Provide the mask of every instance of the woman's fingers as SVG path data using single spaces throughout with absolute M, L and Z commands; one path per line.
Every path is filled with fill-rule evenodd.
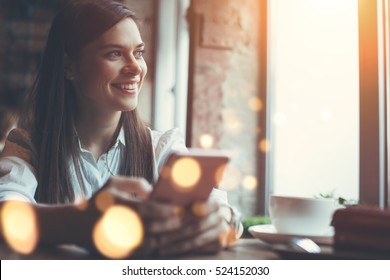
M 224 222 L 218 212 L 210 213 L 207 217 L 200 219 L 193 219 L 181 222 L 184 224 L 180 229 L 180 230 L 163 235 L 160 237 L 161 245 L 172 245 L 178 241 L 190 239 L 195 236 L 199 235 L 199 234 L 219 225 Z
M 184 212 L 184 210 L 182 207 L 173 205 L 171 204 L 150 200 L 143 203 L 141 204 L 139 208 L 139 212 L 141 216 L 147 219 L 165 219 L 173 217 L 182 217 Z
M 168 246 L 159 247 L 158 252 L 160 256 L 168 256 L 188 253 L 191 252 L 205 252 L 205 253 L 209 251 L 214 253 L 219 251 L 226 246 L 226 237 L 228 230 L 227 225 L 226 228 L 223 224 L 210 228 L 203 232 L 197 235 L 187 239 L 179 241 L 175 243 Z M 207 246 L 212 246 L 207 250 L 204 249 L 208 247 Z
M 191 213 L 196 217 L 200 218 L 208 216 L 210 214 L 219 210 L 219 204 L 214 200 L 209 200 L 207 201 L 200 201 L 193 203 L 193 204 L 191 208 Z
M 145 221 L 144 225 L 145 227 L 145 232 L 147 232 L 150 234 L 172 234 L 172 232 L 176 231 L 181 228 L 182 224 L 183 223 L 181 218 L 176 216 L 175 216 L 168 219 L 159 220 Z
M 152 192 L 152 187 L 147 180 L 143 178 L 133 177 L 117 176 L 113 176 L 105 183 L 104 189 L 116 195 L 121 196 L 124 198 L 141 200 L 145 200 L 149 197 L 151 190 Z

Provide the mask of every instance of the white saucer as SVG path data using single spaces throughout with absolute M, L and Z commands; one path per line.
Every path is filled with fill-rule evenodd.
M 300 235 L 286 234 L 277 233 L 273 225 L 271 224 L 264 225 L 256 225 L 249 227 L 248 231 L 252 234 L 252 236 L 259 239 L 264 242 L 271 244 L 281 244 L 288 243 L 292 238 L 297 237 L 304 237 L 312 239 L 315 243 L 326 245 L 332 245 L 333 243 L 334 230 L 333 227 L 329 227 L 329 230 L 327 234 L 315 236 Z

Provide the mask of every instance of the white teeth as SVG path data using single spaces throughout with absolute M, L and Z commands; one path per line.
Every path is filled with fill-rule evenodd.
M 132 90 L 136 89 L 137 85 L 137 83 L 132 83 L 134 84 L 121 84 L 119 85 L 121 89 L 128 90 Z

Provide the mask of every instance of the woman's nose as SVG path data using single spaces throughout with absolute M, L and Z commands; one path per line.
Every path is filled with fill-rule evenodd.
M 130 74 L 137 75 L 141 73 L 142 71 L 142 69 L 135 59 L 131 58 L 127 61 L 126 65 L 123 66 L 122 73 L 125 74 Z

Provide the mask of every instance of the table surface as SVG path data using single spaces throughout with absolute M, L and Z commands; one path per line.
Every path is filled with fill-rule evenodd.
M 193 260 L 250 260 L 279 259 L 279 255 L 271 249 L 271 247 L 257 239 L 240 239 L 234 247 L 223 250 L 217 254 L 197 255 L 188 255 L 176 257 L 172 259 Z M 49 259 L 56 260 L 64 260 L 103 259 L 100 255 L 89 252 L 79 247 L 71 245 L 65 245 L 58 247 L 39 247 L 32 253 L 27 255 L 16 253 L 9 248 L 5 243 L 1 242 L 0 245 L 0 259 L 3 260 L 49 260 Z

